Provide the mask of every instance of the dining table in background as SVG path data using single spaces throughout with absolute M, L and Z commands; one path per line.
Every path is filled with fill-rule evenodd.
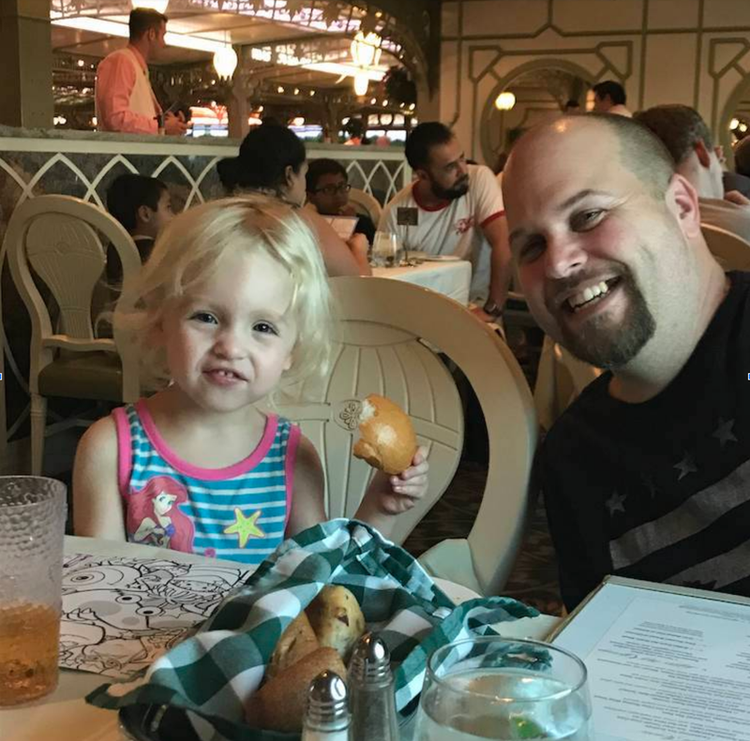
M 469 303 L 469 292 L 471 280 L 471 263 L 465 260 L 456 259 L 443 261 L 425 261 L 413 266 L 385 267 L 376 267 L 371 271 L 374 277 L 386 278 L 404 281 L 427 288 L 452 298 L 466 307 Z
M 123 741 L 117 713 L 89 705 L 84 701 L 87 694 L 112 679 L 88 672 L 61 669 L 57 688 L 51 695 L 17 708 L 0 708 L 0 741 Z M 104 558 L 121 557 L 139 559 L 163 559 L 176 562 L 211 566 L 219 563 L 247 569 L 247 565 L 143 545 L 90 538 L 65 536 L 65 557 L 81 554 Z M 552 631 L 560 619 L 553 616 L 542 615 L 536 618 L 530 618 L 502 624 L 502 634 L 511 637 L 528 637 L 542 639 Z M 456 604 L 478 596 L 468 588 L 440 579 L 434 580 Z M 403 738 L 408 739 L 411 733 L 411 721 L 402 732 Z

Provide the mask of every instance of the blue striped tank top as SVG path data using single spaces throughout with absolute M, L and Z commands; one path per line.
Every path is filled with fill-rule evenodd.
M 182 460 L 168 447 L 158 431 L 144 401 L 113 411 L 118 437 L 118 468 L 119 488 L 126 508 L 126 533 L 129 541 L 208 556 L 257 564 L 270 555 L 283 540 L 290 509 L 295 456 L 300 436 L 300 429 L 287 420 L 268 414 L 265 430 L 258 447 L 244 460 L 222 469 L 204 469 Z

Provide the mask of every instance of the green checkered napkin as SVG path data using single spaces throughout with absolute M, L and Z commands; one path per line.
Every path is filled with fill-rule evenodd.
M 456 608 L 413 557 L 362 522 L 338 518 L 308 529 L 283 543 L 251 576 L 241 590 L 232 594 L 195 634 L 156 661 L 142 678 L 130 683 L 105 685 L 88 695 L 87 702 L 103 708 L 116 709 L 134 705 L 169 706 L 167 717 L 172 728 L 180 727 L 180 741 L 275 741 L 299 736 L 250 729 L 244 721 L 242 700 L 259 688 L 268 662 L 281 633 L 327 583 L 345 585 L 358 598 L 369 629 L 378 632 L 391 652 L 398 711 L 403 721 L 413 712 L 423 684 L 427 655 L 442 644 L 476 635 L 494 634 L 489 624 L 539 615 L 537 611 L 509 598 L 495 597 L 470 600 Z

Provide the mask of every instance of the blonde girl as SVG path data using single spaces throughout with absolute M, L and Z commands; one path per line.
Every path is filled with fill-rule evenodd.
M 134 329 L 149 369 L 170 383 L 166 388 L 95 423 L 82 438 L 77 452 L 73 480 L 76 534 L 133 541 L 154 523 L 154 507 L 134 507 L 150 491 L 187 491 L 187 497 L 175 499 L 167 516 L 170 548 L 258 564 L 285 538 L 326 519 L 323 503 L 324 474 L 314 447 L 289 420 L 258 410 L 255 403 L 279 390 L 281 385 L 299 383 L 327 368 L 331 322 L 331 298 L 324 266 L 310 230 L 294 210 L 276 200 L 257 196 L 216 201 L 185 211 L 163 231 L 127 302 L 134 310 L 114 317 Z M 392 517 L 411 508 L 426 491 L 428 465 L 421 449 L 408 470 L 396 478 L 376 473 L 355 516 L 387 531 Z

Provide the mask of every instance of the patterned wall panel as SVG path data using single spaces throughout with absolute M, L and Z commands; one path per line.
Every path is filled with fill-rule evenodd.
M 726 147 L 730 143 L 727 125 L 737 105 L 750 92 L 750 4 L 744 0 L 499 0 L 444 0 L 441 65 L 441 119 L 454 125 L 466 148 L 477 159 L 491 162 L 496 153 L 493 143 L 499 140 L 488 133 L 492 118 L 492 105 L 496 95 L 533 65 L 578 72 L 589 83 L 604 79 L 617 79 L 626 86 L 629 107 L 635 110 L 662 102 L 682 102 L 698 109 Z

